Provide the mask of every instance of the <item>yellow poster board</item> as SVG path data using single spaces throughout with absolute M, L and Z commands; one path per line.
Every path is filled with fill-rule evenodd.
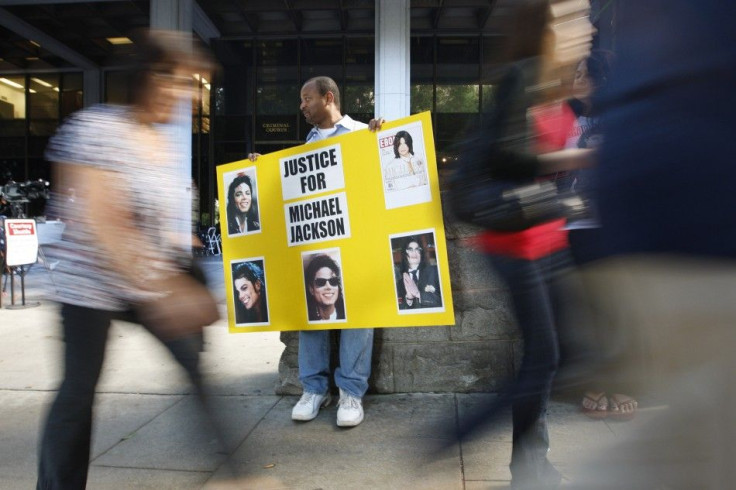
M 228 322 L 231 332 L 449 325 L 455 324 L 430 113 L 426 112 L 384 124 L 380 131 L 361 130 L 261 156 L 254 162 L 244 160 L 217 166 Z

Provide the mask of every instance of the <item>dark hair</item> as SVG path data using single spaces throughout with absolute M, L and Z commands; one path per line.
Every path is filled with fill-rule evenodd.
M 228 221 L 241 214 L 235 203 L 235 191 L 238 186 L 244 183 L 251 189 L 251 208 L 245 213 L 246 219 L 250 218 L 250 221 L 255 221 L 257 216 L 257 202 L 252 181 L 248 175 L 242 174 L 235 177 L 228 187 L 227 200 L 227 204 L 226 208 L 228 217 Z
M 261 283 L 262 289 L 265 284 L 265 277 L 262 269 L 254 262 L 243 262 L 235 266 L 233 270 L 233 282 L 237 279 L 245 278 L 246 279 L 255 285 L 258 281 Z
M 259 302 L 261 306 L 261 313 L 267 320 L 267 314 L 266 307 L 267 303 L 266 298 L 265 275 L 261 267 L 254 262 L 244 262 L 233 265 L 233 270 L 232 279 L 233 283 L 236 323 L 250 323 L 263 321 L 263 318 L 256 318 L 256 314 L 246 309 L 244 305 L 238 299 L 239 293 L 235 287 L 235 281 L 239 279 L 245 279 L 250 282 L 254 288 L 260 283 L 259 297 Z
M 328 92 L 332 92 L 334 96 L 334 102 L 339 112 L 341 110 L 340 95 L 339 89 L 336 83 L 332 78 L 325 76 L 312 77 L 303 84 L 305 85 L 314 83 L 320 96 L 325 96 Z
M 595 86 L 596 92 L 606 85 L 611 74 L 613 61 L 613 53 L 606 50 L 592 50 L 588 56 L 580 61 L 585 63 L 588 75 Z
M 318 320 L 320 319 L 317 313 L 317 303 L 310 291 L 310 286 L 313 287 L 313 282 L 317 272 L 324 267 L 329 268 L 333 272 L 340 282 L 338 286 L 339 290 L 338 297 L 335 306 L 338 319 L 344 319 L 345 315 L 342 285 L 340 279 L 340 269 L 336 262 L 329 256 L 325 254 L 318 254 L 311 259 L 305 270 L 305 283 L 307 290 L 307 301 L 309 320 Z
M 139 103 L 148 94 L 153 74 L 172 74 L 178 67 L 188 67 L 193 72 L 212 71 L 213 65 L 210 55 L 198 45 L 198 42 L 192 34 L 178 31 L 141 29 L 133 32 L 130 36 L 134 41 L 133 45 L 135 50 L 128 61 L 132 61 L 132 66 L 130 70 L 130 87 L 134 87 L 132 98 L 132 103 Z
M 592 87 L 592 92 L 589 98 L 589 105 L 584 104 L 583 102 L 575 98 L 569 99 L 569 104 L 577 116 L 582 115 L 593 117 L 598 115 L 598 96 L 607 84 L 611 74 L 614 56 L 612 52 L 604 50 L 592 50 L 589 55 L 580 60 L 576 66 L 576 70 L 580 65 L 584 63 L 587 70 L 588 77 L 590 78 Z
M 402 257 L 401 264 L 401 272 L 408 272 L 409 268 L 408 259 L 408 255 L 406 251 L 410 243 L 416 243 L 422 249 L 420 252 L 420 262 L 417 268 L 419 271 L 425 268 L 427 264 L 425 257 L 425 251 L 423 250 L 422 243 L 416 236 L 410 236 L 402 243 L 401 256 Z
M 402 131 L 397 132 L 394 138 L 393 143 L 394 153 L 396 158 L 400 157 L 398 149 L 400 145 L 400 139 L 404 138 L 405 142 L 408 147 L 410 153 L 414 156 L 413 145 L 413 141 L 411 135 L 406 131 L 402 130 Z

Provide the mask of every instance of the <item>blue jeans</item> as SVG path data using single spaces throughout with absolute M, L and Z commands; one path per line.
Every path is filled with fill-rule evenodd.
M 340 331 L 339 364 L 334 373 L 336 385 L 344 391 L 353 396 L 362 398 L 368 388 L 368 381 L 371 371 L 371 365 L 374 329 L 345 329 Z M 329 389 L 330 336 L 328 330 L 306 330 L 299 333 L 299 351 L 298 355 L 299 377 L 305 392 L 324 394 Z
M 556 472 L 547 459 L 549 443 L 546 419 L 547 407 L 553 380 L 559 361 L 559 351 L 554 308 L 555 299 L 554 280 L 570 266 L 570 258 L 566 250 L 535 260 L 526 260 L 493 255 L 488 256 L 491 263 L 509 287 L 515 315 L 524 341 L 523 359 L 517 377 L 506 392 L 512 407 L 513 434 L 512 455 L 510 467 L 513 480 L 535 484 L 556 478 Z

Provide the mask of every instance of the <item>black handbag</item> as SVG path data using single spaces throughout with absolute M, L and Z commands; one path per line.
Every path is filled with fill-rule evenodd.
M 495 180 L 491 178 L 473 180 L 452 189 L 452 206 L 455 214 L 459 219 L 487 229 L 498 231 L 520 231 L 565 216 L 565 207 L 554 182 L 548 181 L 521 184 L 509 181 Z
M 458 219 L 487 229 L 499 231 L 519 231 L 565 216 L 565 208 L 555 183 L 549 180 L 539 181 L 532 177 L 513 179 L 499 178 L 498 174 L 510 174 L 514 164 L 535 167 L 536 157 L 508 150 L 504 142 L 509 140 L 509 131 L 526 132 L 526 127 L 509 129 L 509 121 L 515 116 L 515 121 L 525 118 L 526 114 L 509 114 L 514 110 L 520 113 L 531 105 L 525 81 L 525 70 L 534 70 L 531 63 L 513 65 L 499 86 L 494 109 L 489 115 L 484 125 L 462 144 L 451 175 L 448 195 L 453 214 Z

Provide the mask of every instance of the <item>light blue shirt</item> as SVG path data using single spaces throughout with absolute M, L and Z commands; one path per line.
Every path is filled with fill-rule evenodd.
M 368 124 L 353 120 L 349 115 L 344 115 L 335 125 L 334 130 L 325 136 L 324 133 L 325 130 L 320 131 L 316 126 L 309 132 L 306 138 L 307 143 L 319 141 L 328 137 L 338 136 L 350 132 L 368 128 Z

